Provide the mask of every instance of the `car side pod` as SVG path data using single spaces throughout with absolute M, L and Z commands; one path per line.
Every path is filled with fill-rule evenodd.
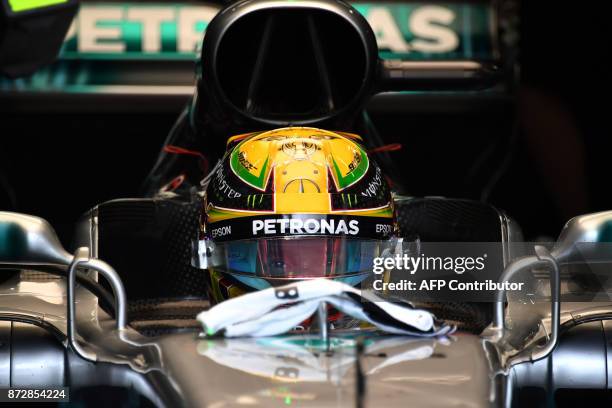
M 596 213 L 578 216 L 569 220 L 564 227 L 556 243 L 551 251 L 542 246 L 535 246 L 536 255 L 519 258 L 507 266 L 500 279 L 501 282 L 510 281 L 519 272 L 527 268 L 540 267 L 548 264 L 551 268 L 551 303 L 550 320 L 551 328 L 548 340 L 543 346 L 536 346 L 502 358 L 502 367 L 508 369 L 517 364 L 532 361 L 536 361 L 546 357 L 554 350 L 558 342 L 561 323 L 560 302 L 560 266 L 574 264 L 612 263 L 612 211 Z M 494 343 L 502 344 L 506 334 L 505 313 L 505 307 L 506 295 L 504 291 L 499 291 L 494 306 L 494 321 L 485 331 L 483 335 Z M 600 317 L 604 319 L 609 319 L 609 310 Z M 503 356 L 503 351 L 500 346 L 500 351 Z M 597 316 L 590 316 L 591 320 Z M 601 313 L 601 308 L 596 309 Z
M 43 219 L 33 216 L 10 212 L 0 212 L 0 269 L 39 268 L 46 268 L 63 271 L 67 276 L 67 336 L 70 347 L 82 358 L 93 361 L 97 361 L 97 356 L 83 349 L 76 339 L 75 322 L 75 278 L 77 269 L 93 270 L 103 275 L 111 285 L 115 300 L 116 328 L 119 333 L 125 330 L 127 321 L 126 294 L 122 283 L 116 271 L 108 264 L 98 259 L 91 259 L 89 248 L 84 247 L 80 248 L 72 255 L 63 248 L 55 232 L 49 223 Z

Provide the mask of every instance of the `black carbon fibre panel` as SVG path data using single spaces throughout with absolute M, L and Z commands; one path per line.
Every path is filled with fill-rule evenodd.
M 99 256 L 114 266 L 124 282 L 129 300 L 163 298 L 205 297 L 205 277 L 202 271 L 191 266 L 191 254 L 192 242 L 197 238 L 199 214 L 201 202 L 197 196 L 187 201 L 175 199 L 155 199 L 117 200 L 101 204 L 98 208 L 98 248 Z
M 396 201 L 397 216 L 401 236 L 407 237 L 417 237 L 423 242 L 502 242 L 506 239 L 502 234 L 502 218 L 500 212 L 489 204 L 462 199 L 427 198 L 417 198 Z M 479 333 L 491 322 L 493 305 L 489 303 L 457 302 L 431 303 L 423 303 L 415 302 L 417 306 L 425 308 L 431 311 L 439 318 L 456 324 L 459 329 Z
M 501 242 L 503 238 L 500 212 L 490 205 L 475 201 L 460 199 L 430 198 L 415 198 L 396 201 L 398 222 L 402 236 L 411 236 L 418 235 L 423 242 Z

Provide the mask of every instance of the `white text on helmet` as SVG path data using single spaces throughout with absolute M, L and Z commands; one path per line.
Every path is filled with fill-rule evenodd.
M 264 235 L 279 234 L 320 234 L 341 235 L 346 234 L 351 235 L 355 235 L 359 233 L 359 220 L 351 220 L 347 223 L 345 220 L 307 219 L 267 219 L 265 220 L 252 220 L 252 229 L 253 235 L 258 235 L 262 232 Z

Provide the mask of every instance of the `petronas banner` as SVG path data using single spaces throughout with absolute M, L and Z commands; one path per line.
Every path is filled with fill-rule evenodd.
M 81 6 L 80 13 L 69 32 L 62 55 L 63 58 L 90 58 L 113 59 L 126 58 L 161 59 L 193 59 L 207 24 L 220 9 L 215 5 L 166 4 L 144 3 L 106 4 L 86 3 Z M 453 3 L 435 5 L 424 3 L 358 3 L 352 3 L 366 18 L 375 32 L 382 58 L 417 59 L 485 59 L 491 57 L 491 33 L 489 9 L 486 4 L 480 3 L 467 4 Z
M 193 63 L 207 25 L 220 9 L 219 5 L 202 3 L 114 3 L 97 3 L 87 2 L 81 4 L 80 11 L 69 31 L 57 63 L 27 79 L 12 81 L 0 79 L 0 90 L 52 91 L 97 93 L 112 89 L 120 93 L 125 89 L 164 87 L 172 86 L 175 91 L 189 93 L 193 82 Z M 494 32 L 492 12 L 487 2 L 453 2 L 446 3 L 408 2 L 353 2 L 354 7 L 366 17 L 376 35 L 381 57 L 385 59 L 408 60 L 489 60 L 494 58 L 493 38 Z M 170 71 L 173 75 L 161 75 Z

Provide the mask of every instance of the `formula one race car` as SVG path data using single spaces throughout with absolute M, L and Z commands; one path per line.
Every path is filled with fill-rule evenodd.
M 408 196 L 415 173 L 407 174 L 390 153 L 402 147 L 381 138 L 366 109 L 373 103 L 401 111 L 414 93 L 437 91 L 443 100 L 465 92 L 475 99 L 514 93 L 515 64 L 509 2 L 503 4 L 389 5 L 386 13 L 372 5 L 326 0 L 246 0 L 223 6 L 198 6 L 177 14 L 195 26 L 194 14 L 215 16 L 208 24 L 196 68 L 197 84 L 167 139 L 139 197 L 100 202 L 77 221 L 71 250 L 66 250 L 50 224 L 42 218 L 15 212 L 0 211 L 0 361 L 0 403 L 21 400 L 76 403 L 86 406 L 326 406 L 511 407 L 573 406 L 579 401 L 609 404 L 611 313 L 609 278 L 612 211 L 577 216 L 568 221 L 555 242 L 526 242 L 519 226 L 509 215 L 482 200 Z M 9 1 L 0 29 L 13 35 L 40 16 L 24 2 Z M 161 5 L 150 15 L 135 3 L 127 14 L 154 33 L 180 31 L 162 24 L 159 32 L 153 23 L 171 20 Z M 1 71 L 14 76 L 30 72 L 49 59 L 48 51 L 33 62 L 16 52 L 2 60 Z M 408 40 L 384 23 L 393 10 L 404 14 L 409 8 L 412 33 Z M 72 26 L 63 53 L 70 53 L 75 34 L 78 44 L 101 49 L 118 44 L 89 38 Z M 49 2 L 48 10 L 65 33 L 74 2 Z M 463 38 L 447 28 L 462 13 Z M 469 25 L 481 25 L 481 37 L 469 38 Z M 7 95 L 26 83 L 5 81 Z M 79 30 L 92 23 L 92 16 L 80 15 Z M 112 7 L 88 7 L 81 13 L 104 10 L 112 17 Z M 149 37 L 142 49 L 161 50 Z M 22 102 L 28 93 L 8 96 Z M 399 58 L 414 52 L 422 59 Z M 493 151 L 487 160 L 499 163 Z

